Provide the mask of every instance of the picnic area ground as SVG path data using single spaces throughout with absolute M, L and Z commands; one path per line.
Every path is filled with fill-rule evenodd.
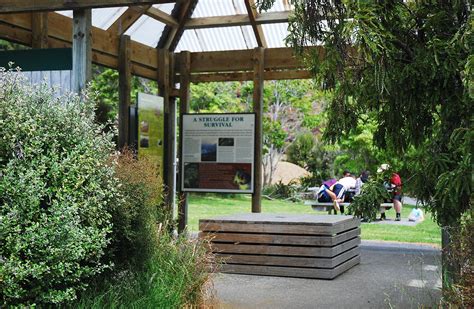
M 387 212 L 387 221 L 361 224 L 361 263 L 332 280 L 326 280 L 261 276 L 216 273 L 213 280 L 215 297 L 212 307 L 219 308 L 404 308 L 438 307 L 441 295 L 441 279 L 440 230 L 429 214 L 425 214 L 426 219 L 422 222 L 415 224 L 408 222 L 407 218 L 414 205 L 404 204 L 401 222 L 394 222 L 395 213 L 393 209 Z M 193 233 L 197 232 L 199 219 L 239 213 L 249 213 L 251 208 L 250 196 L 240 195 L 229 197 L 208 194 L 206 195 L 191 195 L 189 201 L 189 228 Z M 264 200 L 262 207 L 263 213 L 295 213 L 324 214 L 327 212 L 317 212 L 307 205 L 278 200 Z
M 246 275 L 227 274 L 219 273 L 214 275 L 215 303 L 216 308 L 324 308 L 425 308 L 438 307 L 441 294 L 441 258 L 439 249 L 431 246 L 370 241 L 362 241 L 361 248 L 361 263 L 332 280 L 325 280 Z
M 417 224 L 409 223 L 407 217 L 415 205 L 404 204 L 402 212 L 402 222 L 394 222 L 395 214 L 393 209 L 387 211 L 386 215 L 389 220 L 385 221 L 375 221 L 371 223 L 363 223 L 361 226 L 361 236 L 362 240 L 375 240 L 388 241 L 430 244 L 440 246 L 441 240 L 441 233 L 439 227 L 432 219 L 430 214 L 425 214 L 425 220 Z M 250 195 L 235 195 L 231 197 L 224 197 L 213 194 L 197 195 L 191 194 L 189 198 L 189 208 L 188 212 L 189 218 L 189 229 L 194 232 L 198 231 L 198 223 L 199 219 L 207 218 L 240 213 L 249 213 L 251 210 L 251 200 Z M 293 203 L 289 201 L 275 200 L 263 200 L 262 207 L 262 213 L 288 213 L 311 214 L 324 214 L 327 212 L 316 212 L 309 206 L 302 203 Z M 415 204 L 416 202 L 412 200 L 408 200 Z

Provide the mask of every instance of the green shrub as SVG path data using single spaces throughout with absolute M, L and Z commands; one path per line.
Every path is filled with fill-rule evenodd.
M 157 230 L 158 222 L 165 222 L 169 220 L 172 215 L 166 211 L 170 208 L 159 207 L 162 200 L 161 195 L 161 182 L 153 164 L 144 157 L 137 161 L 130 150 L 125 150 L 118 158 L 116 168 L 116 175 L 120 182 L 120 189 L 123 196 L 124 202 L 114 207 L 112 215 L 113 228 L 111 249 L 110 252 L 113 256 L 114 263 L 121 268 L 126 268 L 130 266 L 134 268 L 141 267 L 148 261 L 155 250 L 157 245 Z
M 209 266 L 212 256 L 206 252 L 207 242 L 196 240 L 189 240 L 185 237 L 180 237 L 175 241 L 167 232 L 161 232 L 159 236 L 156 249 L 153 255 L 147 262 L 143 270 L 120 272 L 99 290 L 95 290 L 84 294 L 77 305 L 78 308 L 196 308 L 205 307 L 204 302 L 209 301 L 210 281 Z M 160 231 L 168 229 L 164 225 Z
M 296 136 L 295 140 L 290 144 L 286 152 L 287 157 L 288 161 L 300 166 L 307 168 L 310 164 L 311 157 L 317 146 L 318 141 L 317 140 L 313 133 L 309 132 L 302 132 Z
M 334 176 L 334 170 L 335 168 L 334 163 L 337 153 L 332 146 L 325 146 L 312 132 L 303 132 L 298 135 L 293 143 L 287 148 L 287 160 L 292 163 L 296 164 L 303 167 L 312 174 L 301 179 L 304 188 L 320 185 L 325 180 Z
M 295 202 L 300 200 L 300 194 L 302 191 L 301 185 L 293 181 L 287 184 L 283 184 L 281 181 L 275 184 L 264 186 L 262 194 L 270 198 L 283 199 L 289 200 Z
M 88 280 L 110 266 L 103 261 L 104 251 L 108 247 L 111 228 L 109 206 L 120 202 L 116 188 L 118 184 L 109 158 L 113 145 L 109 136 L 101 133 L 101 127 L 94 123 L 94 104 L 85 94 L 82 99 L 73 95 L 56 97 L 46 85 L 35 87 L 30 86 L 16 74 L 2 69 L 0 73 L 0 277 L 0 306 L 43 304 L 58 304 L 75 299 L 77 292 L 85 288 Z
M 383 184 L 383 175 L 376 175 L 363 185 L 361 189 L 361 194 L 354 197 L 354 200 L 348 208 L 348 213 L 352 215 L 366 219 L 367 221 L 371 221 L 375 220 L 381 203 L 392 197 Z

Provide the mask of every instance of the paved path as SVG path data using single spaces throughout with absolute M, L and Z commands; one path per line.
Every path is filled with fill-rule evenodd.
M 321 280 L 243 275 L 227 274 L 217 274 L 214 281 L 218 308 L 348 308 L 417 308 L 421 306 L 435 307 L 439 300 L 441 283 L 440 274 L 440 250 L 430 246 L 426 246 L 370 241 L 363 241 L 361 247 L 361 264 L 355 267 L 333 280 Z

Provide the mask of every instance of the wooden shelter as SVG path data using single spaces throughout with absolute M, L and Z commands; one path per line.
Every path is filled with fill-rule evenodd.
M 119 147 L 128 144 L 128 108 L 130 104 L 130 81 L 132 74 L 158 81 L 159 96 L 164 96 L 165 110 L 165 158 L 164 181 L 169 192 L 175 192 L 176 186 L 175 179 L 176 138 L 175 129 L 178 114 L 189 111 L 190 83 L 218 81 L 254 81 L 253 108 L 256 114 L 255 189 L 252 200 L 252 212 L 261 212 L 262 138 L 262 100 L 264 80 L 297 79 L 309 78 L 310 74 L 289 48 L 283 47 L 275 48 L 270 44 L 272 40 L 264 30 L 267 25 L 281 24 L 285 29 L 291 9 L 287 0 L 278 0 L 280 10 L 258 13 L 255 7 L 255 0 L 199 0 L 133 0 L 85 0 L 81 1 L 59 0 L 0 0 L 0 38 L 37 48 L 54 48 L 73 47 L 73 89 L 80 92 L 91 75 L 91 63 L 119 70 Z M 233 33 L 240 33 L 245 44 L 244 49 L 229 48 L 222 50 L 202 47 L 200 51 L 188 51 L 180 43 L 187 33 L 219 35 L 224 29 L 231 29 Z M 202 2 L 206 10 L 219 11 L 217 6 L 235 7 L 234 14 L 210 14 L 204 17 L 196 17 L 194 12 Z M 138 29 L 147 22 L 156 25 L 142 34 L 154 39 L 134 39 L 133 29 Z M 103 14 L 108 7 L 110 18 L 100 26 L 93 25 L 93 13 Z M 184 227 L 186 215 L 186 196 L 182 193 L 180 208 L 180 228 Z M 211 40 L 235 40 L 231 37 L 215 37 L 211 36 Z M 324 56 L 324 49 L 313 47 L 320 55 Z M 179 111 L 175 102 L 179 97 Z M 168 194 L 169 205 L 173 194 Z

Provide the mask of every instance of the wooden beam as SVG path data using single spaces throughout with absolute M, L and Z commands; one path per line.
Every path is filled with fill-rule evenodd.
M 223 76 L 227 76 L 232 80 L 251 80 L 243 71 L 252 71 L 252 50 L 235 50 L 227 51 L 191 53 L 191 65 L 192 73 L 209 73 L 218 72 L 223 74 L 217 75 L 212 74 L 192 75 L 192 82 L 203 82 L 215 80 L 222 80 Z M 294 75 L 307 73 L 294 73 L 300 70 L 305 70 L 305 66 L 301 59 L 295 55 L 291 48 L 266 48 L 265 52 L 265 71 L 274 71 L 273 73 L 265 72 L 265 79 L 286 79 L 285 74 L 290 74 L 290 78 L 299 78 Z M 118 69 L 118 54 L 119 38 L 99 28 L 92 27 L 92 61 L 97 64 Z M 31 12 L 21 14 L 0 14 L 0 37 L 8 40 L 30 46 L 32 41 L 32 21 Z M 158 58 L 156 49 L 131 40 L 131 68 L 132 74 L 155 80 L 157 79 Z M 70 18 L 56 13 L 48 13 L 48 20 L 49 48 L 71 47 L 72 39 L 72 23 Z M 325 55 L 324 47 L 308 47 L 307 52 L 317 52 L 321 58 Z M 179 57 L 175 68 L 179 69 Z M 274 73 L 275 78 L 267 76 Z M 353 57 L 357 56 L 353 48 Z
M 171 51 L 174 51 L 184 31 L 184 27 L 186 23 L 189 19 L 194 8 L 198 0 L 194 0 L 184 1 L 184 0 L 179 3 L 181 3 L 181 8 L 178 15 L 177 19 L 179 23 L 177 26 L 171 27 L 170 31 L 167 34 L 166 40 L 162 46 L 157 46 L 160 48 L 164 48 Z M 165 31 L 162 33 L 165 34 Z
M 159 95 L 163 97 L 164 101 L 165 134 L 164 135 L 164 157 L 163 176 L 165 204 L 174 215 L 175 211 L 172 207 L 173 206 L 175 190 L 175 155 L 176 153 L 175 148 L 176 138 L 175 134 L 176 118 L 176 108 L 173 100 L 170 99 L 171 82 L 170 81 L 170 52 L 165 49 L 158 49 L 158 61 L 159 65 L 158 76 L 158 85 Z
M 80 93 L 86 86 L 91 77 L 91 19 L 91 9 L 82 9 L 80 10 L 74 10 L 73 15 L 73 25 L 72 34 L 73 38 L 72 47 L 73 66 L 72 75 L 72 92 Z
M 151 6 L 147 5 L 148 6 L 132 6 L 127 9 L 107 30 L 111 35 L 115 35 L 119 36 L 125 33 Z
M 239 15 L 219 16 L 208 17 L 198 18 L 191 18 L 185 25 L 185 29 L 195 29 L 208 28 L 225 27 L 240 26 L 251 25 L 250 18 L 248 14 L 237 14 Z M 255 17 L 255 22 L 257 25 L 277 23 L 284 23 L 288 21 L 289 12 L 286 11 L 282 12 L 269 12 L 260 14 Z
M 31 46 L 34 48 L 39 48 L 43 49 L 48 48 L 48 14 L 44 12 L 36 13 L 31 14 L 31 18 L 32 38 Z
M 192 73 L 207 72 L 251 71 L 253 69 L 252 58 L 253 50 L 234 50 L 230 51 L 206 52 L 192 53 L 191 57 Z M 305 68 L 304 64 L 299 57 L 297 57 L 292 48 L 268 48 L 264 50 L 265 56 L 265 70 L 292 70 Z M 320 57 L 324 57 L 324 47 L 312 47 L 307 49 L 307 52 L 315 52 L 319 53 Z
M 0 38 L 28 46 L 32 43 L 32 35 L 31 31 L 27 30 L 0 22 Z M 92 63 L 115 69 L 118 69 L 118 61 L 117 57 L 106 54 L 93 50 L 91 57 Z M 146 68 L 136 63 L 132 63 L 132 74 L 138 76 L 153 80 L 157 80 L 157 73 L 156 69 L 152 69 Z M 68 42 L 49 37 L 49 41 L 48 42 L 49 48 L 66 48 L 72 46 L 71 42 Z
M 263 178 L 262 158 L 263 152 L 263 100 L 264 78 L 264 48 L 258 46 L 254 51 L 254 55 L 253 59 L 254 64 L 253 93 L 253 110 L 255 114 L 255 128 L 254 161 L 254 192 L 252 195 L 252 213 L 261 213 L 261 206 Z
M 176 27 L 179 25 L 177 20 L 176 20 L 170 15 L 154 7 L 150 7 L 149 9 L 145 11 L 145 14 L 150 17 L 167 25 L 171 26 Z
M 181 165 L 183 161 L 182 155 L 183 135 L 182 127 L 183 129 L 183 114 L 189 113 L 191 96 L 190 89 L 191 60 L 191 54 L 187 50 L 180 53 L 181 62 L 180 60 L 180 108 L 179 112 L 180 114 L 179 121 L 180 134 L 179 132 L 180 139 L 178 156 Z M 178 202 L 178 232 L 184 231 L 187 225 L 188 219 L 188 192 L 181 192 L 181 179 L 182 175 L 181 170 L 178 173 L 179 179 L 178 183 L 179 193 L 180 191 Z
M 0 23 L 0 38 L 13 42 L 23 44 L 29 46 L 32 42 L 32 35 L 31 31 L 25 30 L 21 28 L 6 24 L 2 23 Z
M 191 83 L 214 82 L 237 81 L 249 81 L 253 80 L 253 72 L 225 72 L 223 73 L 207 73 L 195 74 L 191 75 Z M 288 70 L 284 71 L 264 71 L 264 80 L 280 80 L 303 79 L 311 79 L 312 77 L 311 72 L 307 70 Z
M 255 2 L 254 0 L 244 0 L 246 8 L 248 12 L 249 18 L 255 35 L 257 43 L 259 47 L 267 47 L 267 45 L 264 34 L 263 29 L 261 26 L 256 24 L 256 17 L 258 14 L 256 9 Z
M 130 53 L 130 36 L 123 35 L 120 37 L 119 50 L 119 63 L 118 61 L 119 69 L 119 105 L 118 126 L 119 130 L 118 135 L 118 148 L 121 149 L 129 144 L 129 109 L 131 102 L 131 76 Z
M 63 0 L 0 0 L 0 13 L 16 13 L 23 12 L 46 11 L 66 10 L 85 9 L 109 7 L 114 7 L 153 4 L 173 3 L 176 1 L 166 0 L 83 0 L 79 1 Z
M 116 64 L 112 67 L 117 69 L 119 38 L 111 34 L 106 31 L 96 27 L 92 27 L 92 41 L 93 61 L 95 63 L 111 67 L 111 62 Z M 0 34 L 3 38 L 27 45 L 31 45 L 31 13 L 25 13 L 21 14 L 0 14 L 0 22 L 5 24 Z M 149 46 L 131 40 L 131 49 L 132 73 L 144 77 L 156 80 L 157 73 L 157 50 Z M 48 14 L 48 25 L 49 43 L 50 47 L 70 47 L 72 42 L 72 19 L 54 12 Z M 28 42 L 23 39 L 30 33 Z M 104 63 L 99 62 L 103 59 L 107 61 Z M 27 32 L 20 30 L 21 29 L 27 30 Z M 112 62 L 111 58 L 115 58 Z

